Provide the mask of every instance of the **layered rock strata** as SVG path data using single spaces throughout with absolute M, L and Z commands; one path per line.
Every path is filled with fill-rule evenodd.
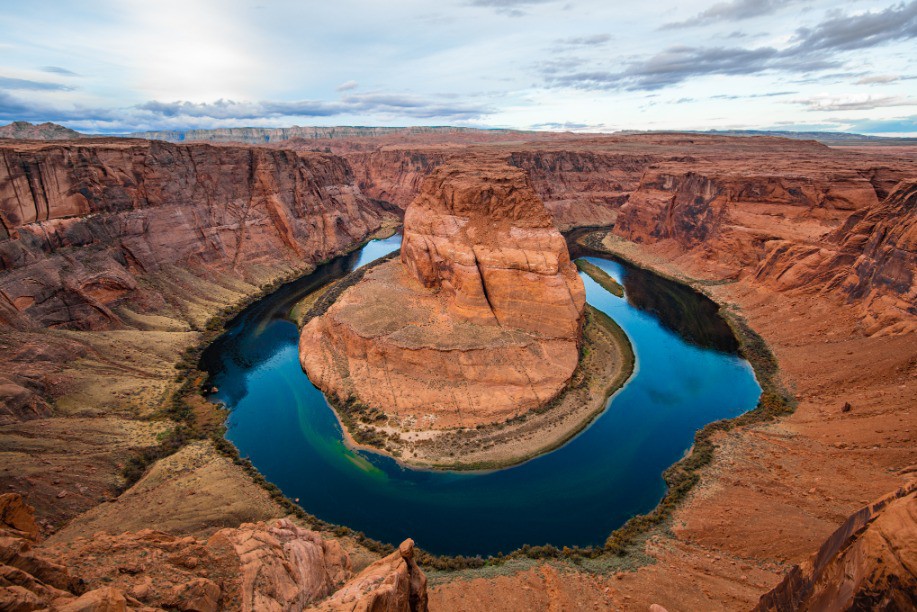
M 633 242 L 657 245 L 664 251 L 683 254 L 724 276 L 750 275 L 755 283 L 780 291 L 824 292 L 848 303 L 857 303 L 869 333 L 900 333 L 914 329 L 916 289 L 913 272 L 917 263 L 914 229 L 917 183 L 909 178 L 891 187 L 884 179 L 852 172 L 838 173 L 831 182 L 815 183 L 797 177 L 725 174 L 715 171 L 684 173 L 648 172 L 619 214 L 614 233 Z
M 142 313 L 167 310 L 163 297 L 146 289 L 140 279 L 178 267 L 202 274 L 225 272 L 242 279 L 256 278 L 259 268 L 280 262 L 315 261 L 327 258 L 360 240 L 380 225 L 377 209 L 359 192 L 347 162 L 337 157 L 262 149 L 122 140 L 52 145 L 1 144 L 0 153 L 0 322 L 21 327 L 35 325 L 81 329 L 117 328 L 126 325 L 118 307 L 124 305 Z
M 388 262 L 367 272 L 360 283 L 344 292 L 328 312 L 305 325 L 300 342 L 301 363 L 315 384 L 342 402 L 356 401 L 396 416 L 413 429 L 436 429 L 500 422 L 545 404 L 561 391 L 577 365 L 585 299 L 584 288 L 570 259 L 565 242 L 520 170 L 492 161 L 474 159 L 449 162 L 432 173 L 406 213 L 401 261 Z
M 276 277 L 346 250 L 379 227 L 381 215 L 356 187 L 349 166 L 342 159 L 329 156 L 237 147 L 187 146 L 128 140 L 92 140 L 62 144 L 11 143 L 0 145 L 0 330 L 7 334 L 47 329 L 91 330 L 130 329 L 169 332 L 198 330 L 234 291 L 248 291 Z M 0 423 L 49 416 L 48 399 L 57 383 L 54 371 L 69 360 L 95 352 L 72 335 L 52 338 L 45 332 L 35 344 L 21 333 L 0 356 L 4 376 L 0 376 Z

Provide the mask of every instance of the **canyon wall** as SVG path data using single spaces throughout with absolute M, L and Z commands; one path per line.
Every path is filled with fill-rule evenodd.
M 827 292 L 860 308 L 868 333 L 897 333 L 913 326 L 915 288 L 913 276 L 915 261 L 914 214 L 915 183 L 907 179 L 888 187 L 906 174 L 883 169 L 809 174 L 805 175 L 748 173 L 738 175 L 703 166 L 693 171 L 667 166 L 647 172 L 627 203 L 621 207 L 614 234 L 630 241 L 653 245 L 677 256 L 682 253 L 700 267 L 714 268 L 722 275 L 735 278 L 749 276 L 755 282 L 780 291 Z
M 658 159 L 653 155 L 637 153 L 631 155 L 606 151 L 582 150 L 557 150 L 544 149 L 513 151 L 509 157 L 509 162 L 527 172 L 535 190 L 553 216 L 555 223 L 563 230 L 584 226 L 604 226 L 614 224 L 620 207 L 637 187 L 641 176 L 647 167 Z
M 384 214 L 358 190 L 348 162 L 333 156 L 231 146 L 183 145 L 120 139 L 108 139 L 52 144 L 13 142 L 0 144 L 0 343 L 6 348 L 0 355 L 0 424 L 50 416 L 52 398 L 92 386 L 89 364 L 77 368 L 79 358 L 97 360 L 110 378 L 119 369 L 133 379 L 128 388 L 146 404 L 162 394 L 162 386 L 149 371 L 151 356 L 137 354 L 135 363 L 125 362 L 126 347 L 102 349 L 94 336 L 51 332 L 64 331 L 134 330 L 168 335 L 148 336 L 164 346 L 190 342 L 177 334 L 204 329 L 211 316 L 258 291 L 263 286 L 348 250 L 379 228 Z M 97 409 L 123 403 L 112 383 L 90 392 Z M 124 335 L 134 353 L 145 341 Z
M 550 212 L 556 225 L 562 230 L 585 226 L 604 226 L 613 224 L 620 206 L 637 186 L 644 170 L 657 157 L 638 153 L 631 155 L 610 152 L 554 149 L 511 148 L 507 145 L 496 145 L 486 152 L 503 157 L 508 163 L 525 170 L 533 188 Z M 386 147 L 373 151 L 346 154 L 353 167 L 361 189 L 370 197 L 391 203 L 404 210 L 418 194 L 424 177 L 451 157 L 462 155 L 456 148 L 428 146 L 406 148 Z
M 151 313 L 165 305 L 137 279 L 178 267 L 197 275 L 223 272 L 243 278 L 255 278 L 259 266 L 272 266 L 281 261 L 300 265 L 325 259 L 357 243 L 378 227 L 380 216 L 355 185 L 349 166 L 340 158 L 242 147 L 183 146 L 141 141 L 108 141 L 36 147 L 0 146 L 0 320 L 8 324 L 93 329 L 116 327 L 126 324 L 117 311 L 120 305 Z
M 867 333 L 900 333 L 917 329 L 914 317 L 917 313 L 917 284 L 914 277 L 917 272 L 917 179 L 901 182 L 881 204 L 861 209 L 850 216 L 843 225 L 827 236 L 823 244 L 812 246 L 780 241 L 768 242 L 763 260 L 755 271 L 755 280 L 777 286 L 781 290 L 806 290 L 832 293 L 862 312 Z

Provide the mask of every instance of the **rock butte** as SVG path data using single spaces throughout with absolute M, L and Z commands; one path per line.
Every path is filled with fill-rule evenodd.
M 578 362 L 585 298 L 584 287 L 570 258 L 565 242 L 521 170 L 491 159 L 455 159 L 432 172 L 406 212 L 400 261 L 389 261 L 367 272 L 359 283 L 345 291 L 325 314 L 311 320 L 303 329 L 299 352 L 303 367 L 317 386 L 341 401 L 353 400 L 402 418 L 402 425 L 422 430 L 501 422 L 549 402 L 564 388 Z

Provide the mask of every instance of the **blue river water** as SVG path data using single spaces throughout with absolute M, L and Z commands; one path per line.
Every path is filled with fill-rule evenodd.
M 635 373 L 591 426 L 559 449 L 515 467 L 489 472 L 464 473 L 407 469 L 386 456 L 346 448 L 338 422 L 320 391 L 311 384 L 297 360 L 298 329 L 288 316 L 295 301 L 326 282 L 400 247 L 400 235 L 370 243 L 358 252 L 332 262 L 252 305 L 227 325 L 227 331 L 205 351 L 201 364 L 219 390 L 210 398 L 229 407 L 227 438 L 272 482 L 308 512 L 324 520 L 356 529 L 375 539 L 395 544 L 410 536 L 424 549 L 437 554 L 485 555 L 511 551 L 525 544 L 602 545 L 607 535 L 633 515 L 650 511 L 666 493 L 662 472 L 686 453 L 696 431 L 709 422 L 738 415 L 754 407 L 761 392 L 750 365 L 736 354 L 735 341 L 707 298 L 644 271 L 598 257 L 587 258 L 625 286 L 625 298 L 617 298 L 583 274 L 588 303 L 612 317 L 629 335 L 638 360 Z

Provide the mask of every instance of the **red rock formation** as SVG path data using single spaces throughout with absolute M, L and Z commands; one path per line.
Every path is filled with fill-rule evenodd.
M 328 596 L 351 576 L 351 560 L 337 541 L 324 539 L 315 532 L 303 529 L 284 519 L 272 525 L 258 524 L 244 524 L 237 529 L 224 529 L 213 535 L 206 545 L 210 550 L 223 550 L 229 547 L 239 556 L 240 593 L 233 595 L 240 599 L 242 610 L 301 609 L 310 603 Z
M 200 145 L 182 146 L 155 142 L 103 140 L 77 144 L 37 146 L 0 145 L 0 290 L 4 307 L 0 312 L 6 323 L 95 329 L 123 325 L 116 308 L 122 303 L 147 312 L 165 307 L 162 298 L 138 286 L 136 278 L 168 271 L 176 266 L 202 274 L 222 271 L 244 278 L 254 277 L 259 266 L 318 261 L 346 249 L 379 226 L 379 214 L 358 190 L 348 165 L 339 158 L 313 154 L 301 155 L 287 151 Z
M 820 245 L 801 245 L 786 241 L 773 241 L 767 245 L 767 252 L 755 275 L 756 280 L 775 285 L 783 290 L 808 289 L 833 293 L 850 303 L 856 303 L 864 314 L 868 332 L 898 333 L 917 329 L 913 316 L 917 314 L 917 284 L 914 279 L 917 269 L 917 180 L 901 182 L 881 204 L 860 210 L 853 214 Z
M 580 150 L 574 149 L 550 149 L 513 151 L 509 158 L 510 163 L 526 171 L 535 190 L 545 203 L 557 226 L 563 230 L 583 226 L 601 226 L 614 224 L 620 207 L 637 187 L 640 178 L 647 167 L 657 160 L 657 156 L 638 153 L 630 154 L 608 151 Z
M 220 530 L 205 541 L 147 530 L 116 535 L 98 534 L 90 540 L 78 539 L 63 549 L 35 550 L 37 529 L 31 510 L 17 493 L 0 495 L 0 610 L 48 609 L 76 612 L 85 610 L 168 609 L 201 612 L 214 612 L 219 609 L 262 610 L 302 610 L 332 595 L 322 603 L 322 610 L 339 610 L 426 611 L 426 577 L 413 561 L 413 541 L 407 540 L 394 554 L 371 565 L 354 578 L 349 557 L 337 541 L 324 539 L 317 533 L 297 526 L 287 519 Z
M 374 152 L 349 154 L 347 158 L 352 166 L 360 188 L 367 196 L 393 204 L 404 211 L 419 192 L 422 182 L 429 173 L 444 162 L 448 155 L 448 151 L 438 148 L 405 149 L 393 148 L 384 148 Z
M 473 162 L 452 163 L 437 170 L 425 181 L 423 189 L 406 212 L 401 260 L 407 270 L 425 287 L 439 293 L 456 315 L 479 324 L 493 324 L 542 334 L 546 337 L 578 337 L 585 298 L 582 283 L 570 259 L 565 242 L 521 172 L 508 166 L 492 167 Z
M 828 539 L 811 559 L 792 568 L 782 582 L 762 597 L 755 611 L 878 610 L 907 610 L 917 608 L 917 483 L 912 483 L 863 508 L 849 517 Z
M 363 611 L 382 610 L 402 612 L 425 612 L 428 608 L 426 584 L 426 577 L 413 559 L 414 541 L 409 539 L 400 545 L 398 550 L 387 557 L 372 564 L 352 579 L 329 599 L 319 605 L 315 608 L 326 612 L 341 611 Z
M 866 171 L 816 169 L 804 174 L 782 167 L 765 172 L 737 172 L 705 161 L 696 171 L 677 171 L 677 165 L 666 164 L 645 174 L 638 188 L 620 209 L 614 233 L 630 241 L 657 245 L 676 256 L 683 253 L 699 267 L 716 268 L 719 276 L 752 276 L 757 283 L 778 290 L 825 291 L 846 302 L 859 302 L 868 332 L 900 333 L 912 327 L 917 292 L 913 280 L 914 258 L 914 181 L 905 181 L 881 202 L 878 195 L 885 194 L 891 181 L 903 172 L 880 167 Z
M 320 388 L 343 401 L 352 399 L 400 417 L 409 428 L 440 428 L 498 422 L 545 404 L 560 392 L 577 366 L 585 293 L 562 238 L 519 169 L 476 159 L 444 165 L 432 173 L 406 215 L 401 262 L 389 262 L 369 271 L 360 283 L 344 292 L 323 316 L 315 318 L 304 327 L 299 354 L 308 375 Z
M 511 164 L 525 170 L 535 191 L 544 202 L 556 225 L 564 230 L 572 227 L 613 224 L 619 207 L 636 187 L 646 166 L 656 160 L 654 156 L 643 154 L 628 155 L 604 152 L 556 149 L 516 150 L 507 148 L 498 152 Z M 373 198 L 394 204 L 404 210 L 419 193 L 422 181 L 433 169 L 443 164 L 454 151 L 454 147 L 430 146 L 407 148 L 384 147 L 376 151 L 353 153 L 347 155 L 364 193 Z

